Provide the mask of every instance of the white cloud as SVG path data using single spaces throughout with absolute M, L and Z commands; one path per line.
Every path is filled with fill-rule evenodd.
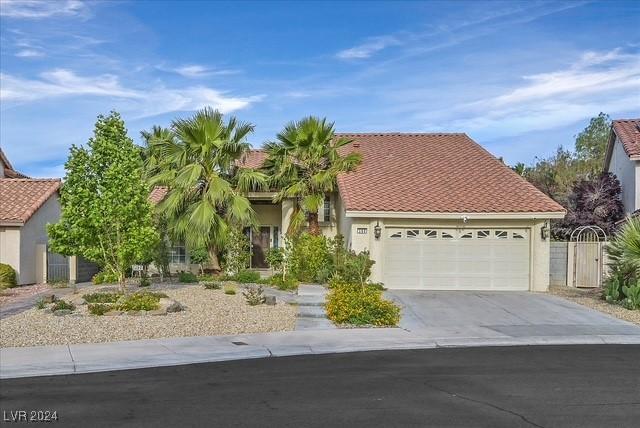
M 335 55 L 340 59 L 346 60 L 359 59 L 365 59 L 378 52 L 388 47 L 392 46 L 399 45 L 400 41 L 394 36 L 382 36 L 369 39 L 367 42 L 339 52 Z
M 10 18 L 29 19 L 41 19 L 56 16 L 66 16 L 79 15 L 86 12 L 86 4 L 78 0 L 60 0 L 56 1 L 50 0 L 0 0 L 0 15 Z
M 210 76 L 215 75 L 225 75 L 236 74 L 240 72 L 238 70 L 226 69 L 220 69 L 210 68 L 199 65 L 187 65 L 179 67 L 170 70 L 184 77 L 191 78 L 197 78 Z
M 56 69 L 40 74 L 40 79 L 25 79 L 6 74 L 0 74 L 0 100 L 6 103 L 13 102 L 30 102 L 48 98 L 78 96 L 93 96 L 109 98 L 119 103 L 122 108 L 138 118 L 147 117 L 175 111 L 192 111 L 208 105 L 227 113 L 245 108 L 264 97 L 260 95 L 245 97 L 228 96 L 225 92 L 203 86 L 180 88 L 167 88 L 163 84 L 148 88 L 128 88 L 122 85 L 117 76 L 108 74 L 86 77 L 80 76 L 69 70 Z
M 16 57 L 25 58 L 32 58 L 41 57 L 45 56 L 43 52 L 38 50 L 32 49 L 22 49 L 15 54 Z

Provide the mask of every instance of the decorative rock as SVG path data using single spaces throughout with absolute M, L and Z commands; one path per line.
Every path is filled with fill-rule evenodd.
M 52 313 L 56 316 L 61 316 L 68 315 L 72 314 L 73 311 L 68 309 L 61 309 L 54 312 Z
M 103 314 L 103 316 L 118 316 L 123 314 L 123 312 L 121 311 L 116 310 L 112 310 Z
M 53 303 L 56 299 L 54 294 L 50 295 L 47 295 L 42 298 L 42 300 L 46 303 Z
M 184 310 L 184 307 L 179 302 L 175 301 L 173 301 L 170 305 L 166 307 L 166 312 L 169 313 L 180 312 Z
M 127 311 L 126 314 L 130 316 L 141 316 L 142 314 L 142 312 L 140 311 Z
M 161 316 L 166 315 L 166 311 L 160 310 L 154 310 L 150 311 L 146 311 L 147 315 L 157 316 Z
M 274 296 L 265 296 L 265 301 L 263 302 L 267 305 L 275 305 L 276 303 L 276 297 Z

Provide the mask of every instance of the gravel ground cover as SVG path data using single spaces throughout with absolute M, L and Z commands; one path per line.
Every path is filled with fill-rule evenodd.
M 15 301 L 21 300 L 48 290 L 52 289 L 49 285 L 45 284 L 33 284 L 35 285 L 21 286 L 7 289 L 0 291 L 0 306 L 6 305 Z
M 598 288 L 588 289 L 581 289 L 573 287 L 561 286 L 550 286 L 549 293 L 566 299 L 621 319 L 640 325 L 640 310 L 628 310 L 621 306 L 608 303 L 601 299 L 602 290 Z
M 84 290 L 79 294 L 64 298 L 76 302 L 76 310 L 72 315 L 56 316 L 47 311 L 34 308 L 1 320 L 0 325 L 0 347 L 13 347 L 83 343 L 93 343 L 154 338 L 222 335 L 235 334 L 294 330 L 297 308 L 279 301 L 275 306 L 262 305 L 249 307 L 240 291 L 235 295 L 225 295 L 222 290 L 207 290 L 198 284 L 180 287 L 159 285 L 145 288 L 150 291 L 162 291 L 186 307 L 186 311 L 161 315 L 146 315 L 96 316 L 88 313 L 87 306 L 79 304 L 81 294 L 107 290 L 95 288 Z

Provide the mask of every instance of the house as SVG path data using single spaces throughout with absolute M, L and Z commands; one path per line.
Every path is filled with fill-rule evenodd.
M 362 153 L 362 163 L 355 171 L 339 177 L 337 192 L 327 195 L 319 214 L 322 233 L 329 237 L 342 233 L 349 248 L 357 252 L 367 250 L 375 261 L 371 281 L 382 282 L 387 288 L 447 290 L 519 290 L 546 291 L 549 283 L 549 219 L 565 217 L 565 209 L 538 190 L 489 153 L 465 134 L 459 133 L 364 133 L 360 134 L 337 134 L 354 141 L 344 149 Z M 272 203 L 274 192 L 256 192 L 248 195 L 260 223 L 259 230 L 249 232 L 252 248 L 251 267 L 255 269 L 267 268 L 264 255 L 267 249 L 281 246 L 294 209 L 294 200 Z M 173 247 L 171 251 L 172 269 L 189 268 L 188 251 L 183 247 Z M 254 149 L 247 156 L 244 166 L 258 168 L 263 164 L 267 153 Z M 166 189 L 156 189 L 150 198 L 156 202 L 163 199 Z
M 47 243 L 46 225 L 57 221 L 60 215 L 59 190 L 61 183 L 59 179 L 31 179 L 13 169 L 5 155 L 0 148 L 0 263 L 11 265 L 17 271 L 17 280 L 19 285 L 38 282 L 45 276 L 43 272 L 47 262 L 38 251 L 38 245 Z
M 615 174 L 621 184 L 622 190 L 622 200 L 626 214 L 633 214 L 637 215 L 640 210 L 640 119 L 625 119 L 623 120 L 614 120 L 612 123 L 609 141 L 606 153 L 604 170 Z

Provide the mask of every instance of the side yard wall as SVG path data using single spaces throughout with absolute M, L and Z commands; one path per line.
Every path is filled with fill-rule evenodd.
M 20 227 L 0 227 L 0 263 L 8 264 L 14 268 L 18 274 L 18 284 L 20 280 L 19 274 L 20 270 Z
M 557 286 L 562 286 L 567 285 L 568 242 L 550 242 L 550 256 L 549 277 L 550 285 Z

